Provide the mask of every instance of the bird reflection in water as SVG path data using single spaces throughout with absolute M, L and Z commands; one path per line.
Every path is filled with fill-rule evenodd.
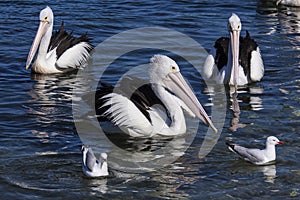
M 230 127 L 229 129 L 232 131 L 237 131 L 238 128 L 243 128 L 247 125 L 245 124 L 243 124 L 239 123 L 240 119 L 240 113 L 241 113 L 239 104 L 237 96 L 238 96 L 238 94 L 236 90 L 232 95 L 231 101 L 232 99 L 232 105 L 231 107 L 233 112 L 233 116 L 231 120 Z
M 230 123 L 230 128 L 228 128 L 232 131 L 237 131 L 237 129 L 246 127 L 247 125 L 248 124 L 240 123 L 240 118 L 241 110 L 248 110 L 257 111 L 263 109 L 262 103 L 262 99 L 258 95 L 263 93 L 263 88 L 250 86 L 248 87 L 240 88 L 237 92 L 234 88 L 230 88 L 229 93 L 230 94 L 231 108 L 233 112 L 233 116 Z M 248 93 L 250 94 L 246 96 L 244 95 L 239 97 L 238 99 L 238 94 L 241 94 Z M 239 106 L 241 102 L 242 106 Z
M 28 102 L 23 106 L 31 117 L 32 123 L 30 124 L 39 124 L 39 126 L 32 126 L 32 133 L 40 137 L 47 138 L 52 135 L 69 129 L 73 124 L 73 120 L 71 110 L 72 92 L 74 87 L 78 87 L 81 81 L 76 77 L 76 74 L 50 75 L 31 74 L 31 78 L 33 81 L 32 88 L 27 92 L 30 97 Z M 45 132 L 51 125 L 53 131 L 53 127 L 58 129 L 52 133 Z

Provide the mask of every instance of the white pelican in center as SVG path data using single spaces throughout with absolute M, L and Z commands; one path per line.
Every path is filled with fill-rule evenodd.
M 100 117 L 110 121 L 124 132 L 134 137 L 151 137 L 157 134 L 167 136 L 172 136 L 186 133 L 186 124 L 183 109 L 192 117 L 197 117 L 212 128 L 216 133 L 217 130 L 196 97 L 192 90 L 182 76 L 179 68 L 175 61 L 168 57 L 163 55 L 155 55 L 150 60 L 150 66 L 149 71 L 150 83 L 136 89 L 134 93 L 126 94 L 126 90 L 138 82 L 133 80 L 123 88 L 124 90 L 102 85 L 96 97 L 99 101 L 96 105 L 97 113 Z M 164 111 L 167 110 L 168 114 Z
M 244 85 L 249 83 L 254 82 L 260 81 L 264 74 L 264 67 L 263 62 L 258 45 L 250 36 L 248 31 L 246 31 L 246 37 L 240 37 L 240 33 L 242 26 L 240 19 L 236 14 L 231 14 L 233 15 L 229 18 L 228 29 L 230 34 L 230 38 L 226 37 L 222 37 L 216 40 L 214 47 L 211 52 L 206 59 L 203 70 L 203 75 L 206 80 L 211 79 L 215 80 L 219 84 L 228 84 L 236 86 L 239 85 Z
M 35 62 L 32 67 L 32 71 L 36 73 L 45 74 L 61 73 L 68 72 L 74 70 L 79 69 L 85 65 L 90 57 L 90 51 L 92 50 L 92 46 L 89 42 L 89 39 L 86 34 L 84 34 L 77 38 L 72 37 L 72 33 L 68 34 L 64 29 L 63 22 L 59 30 L 53 37 L 52 34 L 54 17 L 51 8 L 47 6 L 47 7 L 40 12 L 40 22 L 39 27 L 27 58 L 26 69 L 28 69 L 33 59 L 38 48 L 39 48 L 38 54 Z

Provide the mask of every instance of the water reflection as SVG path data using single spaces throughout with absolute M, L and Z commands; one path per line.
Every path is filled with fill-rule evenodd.
M 232 102 L 231 108 L 233 112 L 233 116 L 231 120 L 230 127 L 229 129 L 232 131 L 237 131 L 238 128 L 243 128 L 247 125 L 245 124 L 243 124 L 239 123 L 240 119 L 240 108 L 237 96 L 239 95 L 237 94 L 239 93 L 235 92 L 233 93 L 231 98 Z
M 114 134 L 114 138 L 110 137 L 110 141 L 116 144 L 111 146 L 109 157 L 109 164 L 112 169 L 128 173 L 147 172 L 170 165 L 181 156 L 182 156 L 192 140 L 194 136 L 187 133 L 187 135 L 175 137 L 161 137 L 140 139 L 136 138 L 128 137 L 124 139 L 126 137 L 120 137 L 119 134 Z
M 90 195 L 96 196 L 100 194 L 104 194 L 107 193 L 108 189 L 107 182 L 107 178 L 99 178 L 95 179 L 89 179 L 89 185 L 88 185 L 91 191 L 90 190 Z
M 260 168 L 260 171 L 262 171 L 264 175 L 265 179 L 265 182 L 273 183 L 275 182 L 276 174 L 276 165 L 274 164 L 275 165 L 262 166 L 258 167 Z
M 263 101 L 260 96 L 264 91 L 264 89 L 258 85 L 249 85 L 245 86 L 240 86 L 238 90 L 237 90 L 233 87 L 228 87 L 230 86 L 225 87 L 229 108 L 232 112 L 232 116 L 230 121 L 230 125 L 229 129 L 232 131 L 237 131 L 237 129 L 246 127 L 247 125 L 248 124 L 241 123 L 239 122 L 243 120 L 240 118 L 242 111 L 246 111 L 250 110 L 254 111 L 258 111 L 263 109 Z M 204 93 L 208 93 L 213 99 L 216 93 L 220 92 L 217 88 L 216 86 L 208 86 Z
M 55 134 L 55 130 L 54 132 L 53 129 L 57 128 L 57 131 L 61 131 L 68 130 L 72 126 L 73 120 L 71 109 L 73 87 L 79 87 L 81 83 L 76 75 L 77 74 L 52 75 L 48 75 L 32 74 L 31 77 L 34 82 L 31 89 L 27 93 L 29 97 L 27 103 L 23 105 L 29 114 L 32 126 L 31 129 L 33 134 L 41 138 L 45 143 L 48 139 L 49 135 Z M 50 134 L 47 129 L 52 129 Z M 35 124 L 39 124 L 39 126 L 34 126 Z
M 245 162 L 240 160 L 232 164 L 231 168 L 232 173 L 237 174 L 241 174 L 258 173 L 262 173 L 264 180 L 264 182 L 271 183 L 275 183 L 275 179 L 277 178 L 276 172 L 277 174 L 276 166 L 275 164 L 260 166 L 255 166 L 251 164 L 245 166 Z M 241 163 L 242 161 L 243 163 L 243 164 Z

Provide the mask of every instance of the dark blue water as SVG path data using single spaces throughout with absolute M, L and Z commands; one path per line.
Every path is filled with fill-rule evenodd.
M 120 198 L 131 199 L 147 198 L 178 199 L 241 199 L 250 198 L 257 199 L 268 198 L 277 199 L 300 198 L 300 163 L 299 159 L 300 145 L 299 127 L 300 117 L 299 97 L 300 67 L 300 8 L 277 7 L 270 1 L 230 1 L 73 1 L 69 2 L 55 1 L 0 1 L 0 83 L 1 87 L 0 92 L 0 182 L 1 198 L 6 199 L 46 199 L 95 198 L 113 199 Z M 240 16 L 243 24 L 243 31 L 247 29 L 260 46 L 265 65 L 265 75 L 262 81 L 240 89 L 237 102 L 233 102 L 228 93 L 227 98 L 225 122 L 219 139 L 210 153 L 203 160 L 198 157 L 199 148 L 204 138 L 201 130 L 206 128 L 200 123 L 199 130 L 190 146 L 179 159 L 170 165 L 153 172 L 138 174 L 130 174 L 123 172 L 114 172 L 114 175 L 106 179 L 89 179 L 83 176 L 81 169 L 81 141 L 74 124 L 72 112 L 72 92 L 74 87 L 78 87 L 76 74 L 42 76 L 32 75 L 25 68 L 26 57 L 38 26 L 39 11 L 47 5 L 51 7 L 55 15 L 54 30 L 58 28 L 63 19 L 67 30 L 73 30 L 75 35 L 88 32 L 95 46 L 118 33 L 135 28 L 158 26 L 180 32 L 195 40 L 205 48 L 209 50 L 218 37 L 227 35 L 227 20 L 233 11 Z M 257 167 L 239 160 L 228 151 L 225 145 L 225 140 L 232 140 L 249 146 L 262 147 L 265 139 L 268 135 L 274 135 L 287 143 L 277 148 L 278 157 L 275 165 Z M 155 50 L 124 56 L 124 68 L 117 66 L 106 72 L 105 80 L 114 83 L 126 69 L 146 62 Z M 190 82 L 207 111 L 211 108 L 210 98 L 207 94 L 205 85 L 199 74 L 189 71 L 189 66 L 179 59 L 179 63 L 183 63 L 182 73 Z M 232 103 L 238 103 L 241 112 L 233 111 Z M 109 152 L 109 146 L 103 145 L 104 150 Z M 234 132 L 237 121 L 240 127 Z

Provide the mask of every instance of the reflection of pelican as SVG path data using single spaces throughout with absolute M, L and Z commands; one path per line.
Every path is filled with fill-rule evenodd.
M 215 131 L 217 131 L 210 119 L 189 86 L 181 75 L 179 68 L 175 61 L 166 56 L 160 55 L 156 55 L 151 58 L 151 62 L 149 71 L 151 84 L 145 85 L 146 89 L 144 91 L 138 91 L 135 96 L 130 94 L 130 99 L 121 94 L 114 92 L 112 88 L 101 88 L 99 92 L 102 96 L 100 94 L 100 101 L 104 103 L 100 103 L 99 114 L 105 117 L 119 127 L 128 134 L 135 137 L 146 136 L 152 136 L 156 134 L 164 135 L 168 136 L 182 134 L 186 132 L 186 124 L 183 109 L 187 111 L 190 115 L 194 117 L 196 116 Z M 164 107 L 168 110 L 171 123 L 165 121 L 166 116 L 163 107 Z
M 235 91 L 232 95 L 232 108 L 234 117 L 233 117 L 231 121 L 231 125 L 230 129 L 231 131 L 235 131 L 239 128 L 243 128 L 247 125 L 243 124 L 240 124 L 239 122 L 240 116 L 239 116 L 241 112 L 240 111 L 239 103 L 238 101 L 238 97 L 237 99 L 238 93 L 236 92 Z
M 266 145 L 265 149 L 262 150 L 258 149 L 252 149 L 246 148 L 236 144 L 231 144 L 227 143 L 229 149 L 238 155 L 245 160 L 257 165 L 262 165 L 267 164 L 276 160 L 276 154 L 275 145 L 280 144 L 284 144 L 284 142 L 277 140 L 279 139 L 273 136 L 269 136 L 266 141 Z
M 231 85 L 244 85 L 253 82 L 260 81 L 263 76 L 264 72 L 264 67 L 259 48 L 255 41 L 249 36 L 248 30 L 246 33 L 246 37 L 240 37 L 240 33 L 242 26 L 239 18 L 236 14 L 232 14 L 232 15 L 229 19 L 228 27 L 230 34 L 230 38 L 222 37 L 217 40 L 216 41 L 211 53 L 206 59 L 204 66 L 203 72 L 204 78 L 209 79 L 215 79 L 219 83 L 228 83 Z
M 295 6 L 299 7 L 300 5 L 300 0 L 278 0 L 276 3 L 276 5 L 280 5 L 291 6 Z
M 78 38 L 74 38 L 72 34 L 68 34 L 64 29 L 63 22 L 60 28 L 55 35 L 51 37 L 52 33 L 54 16 L 52 11 L 50 7 L 47 7 L 40 12 L 40 24 L 36 35 L 27 58 L 26 67 L 27 70 L 30 65 L 39 46 L 39 50 L 37 58 L 32 67 L 32 70 L 37 73 L 46 74 L 57 73 L 61 73 L 73 70 L 78 69 L 88 61 L 86 60 L 90 57 L 89 53 L 92 48 L 86 35 L 83 35 Z

